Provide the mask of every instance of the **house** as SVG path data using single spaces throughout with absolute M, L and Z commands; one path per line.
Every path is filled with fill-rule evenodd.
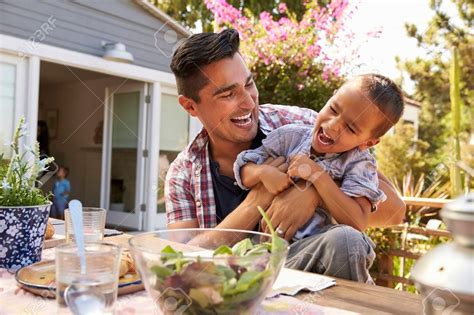
M 418 102 L 410 98 L 406 97 L 404 98 L 405 106 L 405 107 L 403 115 L 401 119 L 404 123 L 408 123 L 413 125 L 415 132 L 415 138 L 418 139 L 419 122 L 419 118 L 421 110 L 421 103 Z
M 70 168 L 69 178 L 72 184 L 72 198 L 80 199 L 85 206 L 108 208 L 107 224 L 114 227 L 141 230 L 153 230 L 165 225 L 164 217 L 156 209 L 162 207 L 163 175 L 170 163 L 200 129 L 199 121 L 190 118 L 177 103 L 177 93 L 174 77 L 169 68 L 171 53 L 180 40 L 189 36 L 190 32 L 145 0 L 98 1 L 94 0 L 54 1 L 5 0 L 0 3 L 0 139 L 1 145 L 11 141 L 14 126 L 21 116 L 26 116 L 29 132 L 26 145 L 36 141 L 38 123 L 46 122 L 49 135 L 48 151 L 58 162 Z M 47 189 L 51 184 L 51 179 L 43 188 Z M 3 145 L 1 151 L 8 153 Z M 47 140 L 42 140 L 45 148 Z
M 404 95 L 404 103 L 405 105 L 403 114 L 400 119 L 399 123 L 407 124 L 411 124 L 414 129 L 414 140 L 418 140 L 419 124 L 419 119 L 422 107 L 421 103 L 418 102 Z M 387 133 L 387 135 L 393 135 L 395 132 L 395 127 L 392 127 Z

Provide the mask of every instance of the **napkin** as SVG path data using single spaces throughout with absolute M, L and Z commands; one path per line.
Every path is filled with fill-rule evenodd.
M 280 294 L 291 295 L 295 295 L 301 290 L 305 289 L 314 292 L 322 290 L 332 286 L 336 284 L 335 280 L 331 278 L 317 274 L 313 273 L 304 272 L 297 270 L 286 268 L 282 268 L 274 284 L 273 285 L 272 290 L 267 296 L 267 298 L 276 296 Z

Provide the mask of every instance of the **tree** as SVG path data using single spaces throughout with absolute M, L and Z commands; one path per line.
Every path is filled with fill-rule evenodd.
M 415 91 L 413 97 L 422 103 L 422 109 L 420 120 L 419 136 L 421 140 L 428 142 L 429 146 L 421 154 L 434 157 L 433 162 L 428 168 L 433 167 L 445 159 L 449 151 L 448 140 L 451 136 L 449 127 L 451 118 L 450 109 L 450 97 L 449 70 L 451 55 L 450 50 L 456 46 L 459 52 L 461 99 L 464 107 L 463 111 L 461 128 L 464 132 L 464 139 L 469 131 L 474 101 L 474 43 L 472 31 L 474 19 L 474 3 L 470 0 L 451 0 L 458 12 L 453 17 L 444 12 L 443 0 L 432 0 L 430 5 L 434 15 L 426 32 L 420 32 L 414 24 L 406 24 L 406 29 L 409 36 L 416 39 L 419 47 L 423 48 L 426 52 L 424 57 L 419 57 L 414 60 L 403 61 L 398 60 L 399 67 L 415 82 Z
M 334 90 L 338 88 L 344 79 L 346 68 L 358 57 L 358 50 L 362 42 L 355 40 L 353 33 L 345 27 L 345 22 L 351 18 L 353 9 L 346 0 L 333 0 L 323 4 L 313 1 L 304 2 L 304 11 L 300 18 L 281 1 L 273 12 L 279 12 L 277 18 L 269 12 L 265 11 L 255 14 L 245 8 L 237 8 L 222 0 L 206 0 L 206 5 L 213 14 L 216 31 L 225 27 L 235 28 L 239 33 L 241 38 L 241 45 L 240 50 L 253 74 L 260 93 L 260 103 L 289 104 L 307 107 L 319 110 L 332 95 Z
M 426 165 L 429 165 L 431 161 L 421 154 L 430 145 L 422 140 L 415 140 L 415 129 L 411 124 L 399 123 L 395 126 L 395 132 L 391 135 L 385 135 L 381 140 L 379 144 L 375 147 L 375 151 L 379 170 L 386 176 L 401 185 L 401 183 L 405 174 L 413 173 L 414 178 L 419 178 L 422 174 L 426 172 Z

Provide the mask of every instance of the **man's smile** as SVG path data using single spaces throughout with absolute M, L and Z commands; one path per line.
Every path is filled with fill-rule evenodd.
M 230 119 L 232 123 L 241 128 L 250 127 L 253 121 L 252 112 L 246 113 L 248 114 L 233 117 Z

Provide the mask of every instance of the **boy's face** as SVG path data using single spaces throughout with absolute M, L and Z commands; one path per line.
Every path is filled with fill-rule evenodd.
M 373 131 L 383 119 L 383 114 L 376 105 L 372 103 L 362 91 L 358 81 L 353 81 L 343 85 L 328 101 L 317 117 L 312 142 L 312 146 L 315 151 L 319 153 L 341 153 L 357 147 L 361 149 L 366 149 L 378 143 L 379 139 L 373 136 Z
M 58 172 L 57 173 L 57 177 L 61 179 L 65 178 L 65 172 L 64 168 L 59 168 Z
M 242 143 L 251 142 L 256 136 L 258 125 L 258 93 L 250 72 L 240 54 L 236 53 L 233 57 L 223 59 L 202 68 L 202 74 L 208 78 L 209 82 L 199 93 L 200 99 L 199 104 L 193 100 L 181 95 L 178 100 L 188 113 L 199 119 L 209 134 L 211 141 L 218 142 Z

